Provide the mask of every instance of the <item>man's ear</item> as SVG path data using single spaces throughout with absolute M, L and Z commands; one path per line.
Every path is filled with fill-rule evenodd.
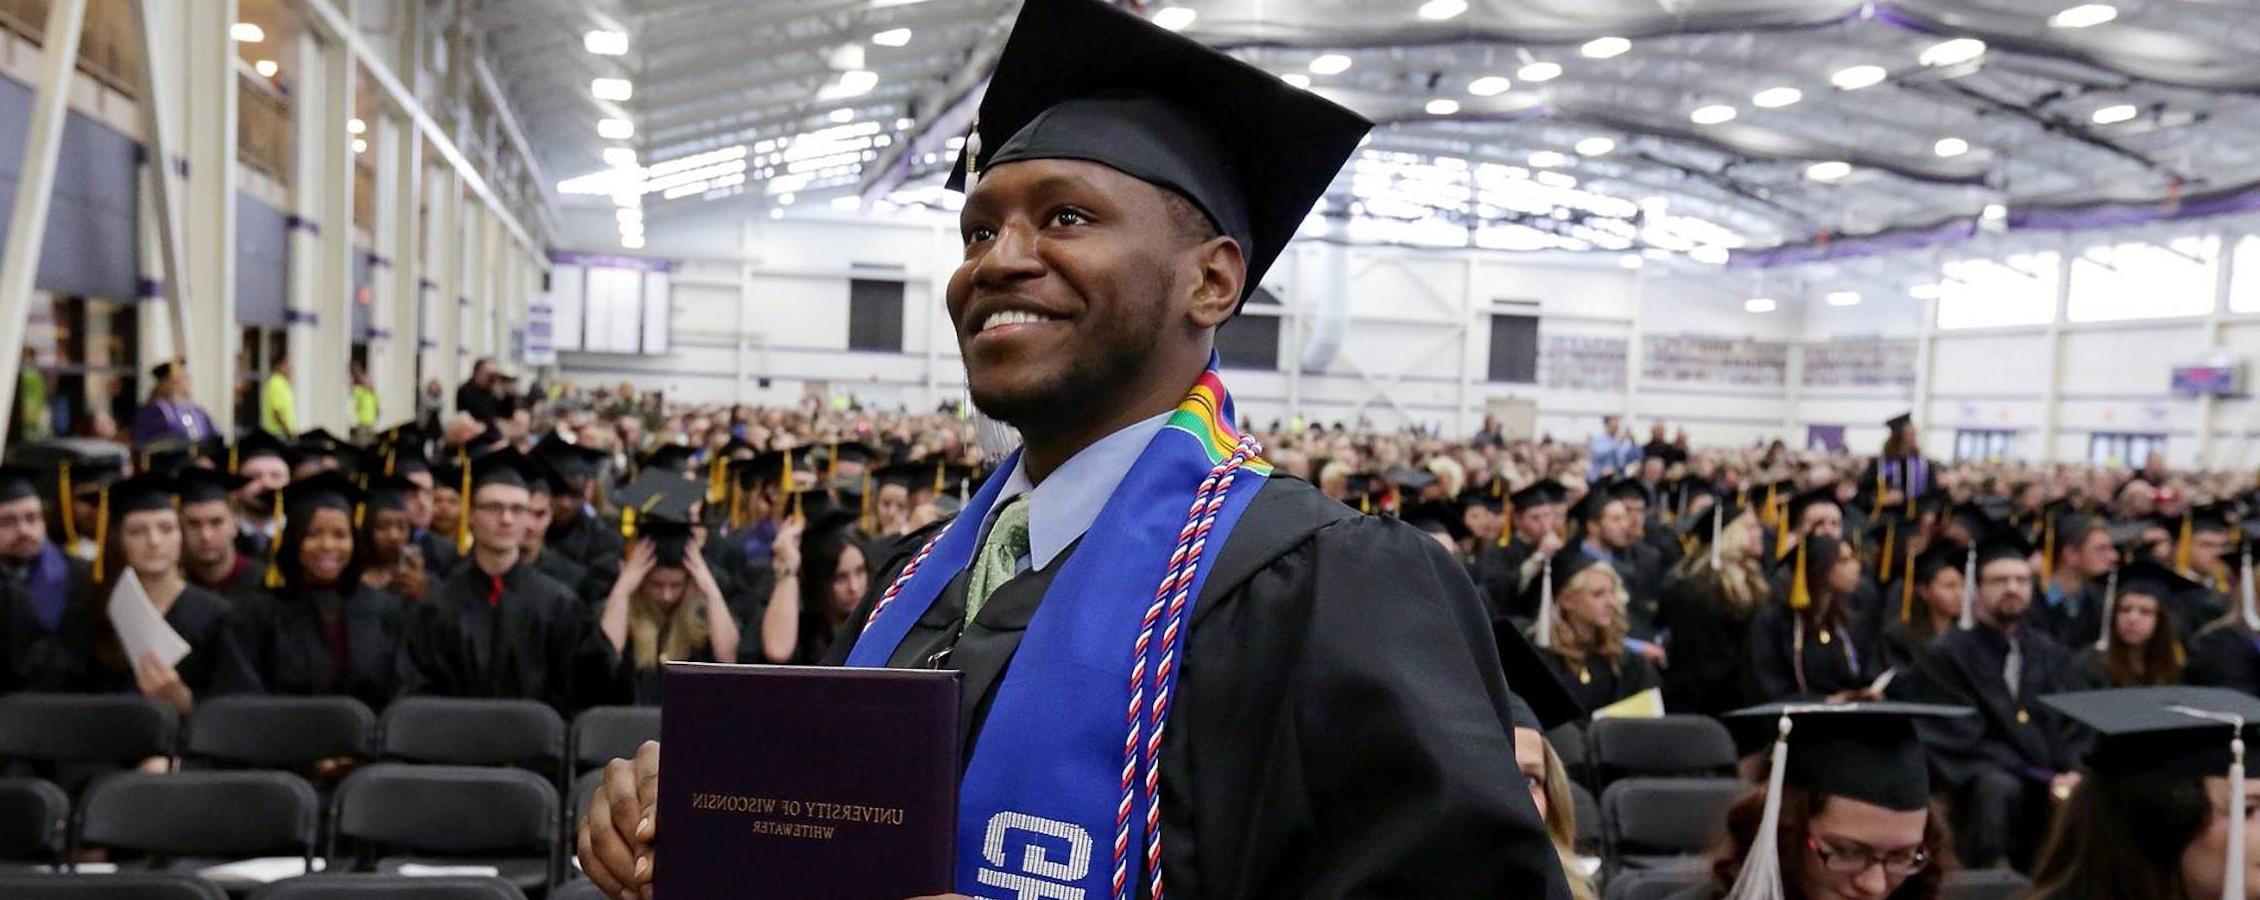
M 1229 320 L 1238 308 L 1246 274 L 1244 256 L 1238 242 L 1229 237 L 1221 236 L 1207 240 L 1191 251 L 1196 255 L 1199 267 L 1199 280 L 1194 289 L 1188 314 L 1193 325 L 1199 328 L 1215 328 Z

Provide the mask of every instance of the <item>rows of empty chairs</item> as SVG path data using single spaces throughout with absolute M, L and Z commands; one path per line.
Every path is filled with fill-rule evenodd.
M 1546 735 L 1570 774 L 1577 811 L 1579 853 L 1603 861 L 1597 874 L 1608 900 L 1663 900 L 1709 879 L 1709 854 L 1723 838 L 1728 811 L 1751 787 L 1736 777 L 1737 749 L 1725 727 L 1710 717 L 1673 715 L 1646 719 L 1599 719 L 1586 726 L 1564 725 Z M 1950 900 L 2010 900 L 2028 885 L 2023 877 L 2005 870 L 1955 872 L 1947 879 L 1945 895 Z
M 604 763 L 659 735 L 657 708 L 602 707 L 585 711 L 569 725 L 551 708 L 531 701 L 407 698 L 390 705 L 381 718 L 353 698 L 240 696 L 206 699 L 187 720 L 138 695 L 18 694 L 0 698 L 0 868 L 0 897 L 208 897 L 252 887 L 212 868 L 246 860 L 279 861 L 317 874 L 271 884 L 252 895 L 265 898 L 413 897 L 455 898 L 595 896 L 568 860 L 573 817 L 594 790 Z M 112 857 L 118 874 L 85 874 L 81 861 L 93 847 Z M 180 771 L 160 775 L 134 770 L 150 758 L 178 758 Z

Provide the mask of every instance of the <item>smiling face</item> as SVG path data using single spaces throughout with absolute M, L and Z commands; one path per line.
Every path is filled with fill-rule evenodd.
M 1106 166 L 1083 161 L 1038 159 L 996 165 L 979 179 L 960 216 L 965 257 L 948 284 L 947 299 L 976 405 L 999 421 L 1022 427 L 1080 412 L 1101 416 L 1167 391 L 1174 402 L 1207 359 L 1209 331 L 1227 320 L 1237 305 L 1245 273 L 1238 244 L 1214 235 L 1205 217 L 1180 197 Z
M 353 538 L 350 516 L 345 510 L 329 507 L 315 509 L 300 546 L 298 564 L 308 585 L 321 586 L 334 585 L 340 581 L 353 553 Z

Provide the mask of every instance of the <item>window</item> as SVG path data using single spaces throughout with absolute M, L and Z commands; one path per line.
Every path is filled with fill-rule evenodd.
M 899 281 L 852 279 L 850 286 L 850 300 L 848 350 L 903 352 L 904 308 L 905 284 Z
M 2229 292 L 2229 309 L 2236 312 L 2260 312 L 2260 235 L 2246 235 L 2236 242 Z
M 2014 443 L 2015 432 L 1992 430 L 1957 430 L 1954 457 L 1956 461 L 1974 461 L 1997 462 L 2010 457 Z
M 2166 448 L 2166 436 L 2161 434 L 2094 433 L 2090 437 L 2089 464 L 2101 467 L 2137 467 L 2143 465 L 2152 454 L 2164 455 Z
M 1537 382 L 1538 340 L 1538 316 L 1493 314 L 1491 318 L 1488 382 L 1527 383 Z
M 2174 239 L 2166 244 L 2130 243 L 2092 247 L 2073 260 L 2066 318 L 2075 323 L 2204 315 L 2212 310 L 2216 287 L 2217 239 L 2193 236 Z
M 1949 262 L 1944 266 L 1938 305 L 1938 327 L 1947 330 L 2045 324 L 2053 320 L 2059 278 L 2060 256 L 2052 252 L 2013 255 L 2000 261 L 1978 259 Z
M 1222 366 L 1231 369 L 1266 371 L 1277 371 L 1279 366 L 1282 305 L 1275 295 L 1259 287 L 1249 296 L 1244 309 L 1215 332 L 1214 343 Z

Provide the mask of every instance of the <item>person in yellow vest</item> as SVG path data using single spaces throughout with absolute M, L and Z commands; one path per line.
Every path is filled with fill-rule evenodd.
M 379 398 L 371 383 L 371 377 L 365 363 L 355 362 L 350 368 L 352 382 L 351 395 L 354 423 L 357 428 L 374 431 L 380 414 Z
M 280 436 L 288 437 L 297 434 L 297 421 L 295 417 L 295 394 L 291 379 L 291 360 L 285 355 L 278 355 L 261 392 L 260 413 L 261 429 Z

